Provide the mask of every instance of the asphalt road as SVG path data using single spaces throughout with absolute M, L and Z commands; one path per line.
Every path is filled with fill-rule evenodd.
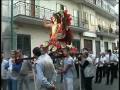
M 105 79 L 103 77 L 103 80 L 101 84 L 94 84 L 93 82 L 93 90 L 119 90 L 119 78 L 114 80 L 113 84 L 111 85 L 105 85 Z
M 93 90 L 119 90 L 119 78 L 114 80 L 114 81 L 113 85 L 105 85 L 105 78 L 103 78 L 102 82 L 99 84 L 95 84 L 94 82 L 94 78 L 93 81 Z M 79 86 L 79 79 L 74 78 L 74 90 L 83 90 L 79 88 L 80 84 Z M 56 83 L 57 90 L 63 90 L 62 83 L 60 83 L 60 79 L 58 75 L 57 81 L 57 85 Z M 35 90 L 34 87 L 33 79 L 32 81 L 31 79 L 29 86 L 30 84 L 31 90 Z M 26 89 L 24 88 L 24 90 L 28 90 Z

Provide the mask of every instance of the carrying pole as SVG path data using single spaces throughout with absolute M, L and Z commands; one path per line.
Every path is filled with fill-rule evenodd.
M 35 90 L 39 90 L 37 88 L 36 82 L 36 78 L 35 75 L 34 68 L 32 68 L 33 76 L 34 76 L 34 80 Z
M 79 70 L 79 83 L 80 89 L 78 90 L 82 90 L 81 87 L 81 72 L 80 63 L 78 61 L 79 65 L 78 63 L 79 67 L 78 66 Z
M 11 0 L 11 51 L 13 48 L 13 0 Z

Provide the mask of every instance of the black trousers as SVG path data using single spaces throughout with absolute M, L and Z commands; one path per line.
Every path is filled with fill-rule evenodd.
M 110 68 L 109 65 L 106 70 L 106 82 L 107 86 L 109 83 L 112 84 L 113 84 L 113 83 L 115 76 L 115 65 L 114 64 L 110 64 Z
M 86 89 L 85 88 L 85 82 L 84 71 L 85 70 L 81 69 L 81 86 L 82 90 Z
M 75 62 L 75 66 L 77 77 L 78 79 L 79 77 L 79 64 L 76 64 Z
M 95 83 L 101 83 L 102 79 L 102 74 L 103 76 L 102 72 L 103 74 L 103 67 L 97 67 L 96 74 Z
M 107 76 L 106 75 L 107 69 L 108 67 L 105 63 L 103 66 L 102 74 L 103 72 L 103 77 Z
M 7 83 L 8 83 L 7 79 L 1 79 L 1 90 L 7 90 Z
M 115 78 L 117 78 L 118 66 L 118 64 L 116 64 L 115 66 L 114 64 L 115 75 L 114 74 Z
M 63 83 L 63 74 L 61 74 L 61 77 L 60 82 Z
M 92 81 L 93 77 L 91 77 L 83 79 L 85 80 L 85 90 L 92 90 Z

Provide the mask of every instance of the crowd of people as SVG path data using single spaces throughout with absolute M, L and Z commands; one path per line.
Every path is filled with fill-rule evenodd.
M 30 61 L 26 60 L 21 60 L 20 62 L 20 58 L 25 58 L 28 56 L 23 55 L 21 50 L 11 50 L 10 57 L 10 58 L 5 59 L 4 54 L 5 53 L 1 52 L 1 57 L 2 61 L 1 66 L 1 71 L 2 85 L 2 89 L 4 90 L 16 90 L 20 89 L 18 90 L 23 90 L 22 87 L 23 87 L 23 83 L 24 83 L 27 89 L 30 90 L 29 82 L 28 73 L 32 67 L 31 66 L 31 65 Z M 8 89 L 7 88 L 8 86 Z
M 107 79 L 106 80 L 105 83 L 106 85 L 113 84 L 114 79 L 118 77 L 117 74 L 119 66 L 118 61 L 119 63 L 119 59 L 118 51 L 111 52 L 113 51 L 109 50 L 105 51 L 107 52 L 102 52 L 97 56 L 96 56 L 86 48 L 82 49 L 80 53 L 73 53 L 70 47 L 66 47 L 56 51 L 48 51 L 48 47 L 47 47 L 43 45 L 40 47 L 35 47 L 33 50 L 33 57 L 29 57 L 23 54 L 23 53 L 20 49 L 16 50 L 12 50 L 10 54 L 10 58 L 5 59 L 4 54 L 4 52 L 1 52 L 1 60 L 2 58 L 1 67 L 2 87 L 2 90 L 23 90 L 23 84 L 25 85 L 26 89 L 27 90 L 31 90 L 29 82 L 29 74 L 32 70 L 34 80 L 35 90 L 57 90 L 56 83 L 57 74 L 61 76 L 61 82 L 63 86 L 64 90 L 74 90 L 74 84 L 73 86 L 74 80 L 74 72 L 76 72 L 76 78 L 80 79 L 81 81 L 81 86 L 82 90 L 92 90 L 92 81 L 95 80 L 94 82 L 97 83 L 101 83 L 103 78 Z
M 95 63 L 97 68 L 96 72 L 97 70 L 96 74 L 95 83 L 101 83 L 103 77 L 104 78 L 105 76 L 106 80 L 106 83 L 104 84 L 108 85 L 111 84 L 112 86 L 114 79 L 118 77 L 118 72 L 117 74 L 118 70 L 118 63 L 119 59 L 118 61 L 119 57 L 118 59 L 118 53 L 113 52 L 112 54 L 111 50 L 109 50 L 105 53 L 102 52 L 99 57 L 100 58 L 96 58 L 96 62 Z

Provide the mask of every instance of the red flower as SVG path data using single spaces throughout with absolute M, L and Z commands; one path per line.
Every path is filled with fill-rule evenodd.
M 67 13 L 69 11 L 65 10 L 64 12 L 64 16 L 67 18 L 66 21 L 66 22 L 68 26 L 71 25 L 71 19 L 72 21 L 71 15 Z
M 78 52 L 77 48 L 71 48 L 71 53 L 76 54 Z

